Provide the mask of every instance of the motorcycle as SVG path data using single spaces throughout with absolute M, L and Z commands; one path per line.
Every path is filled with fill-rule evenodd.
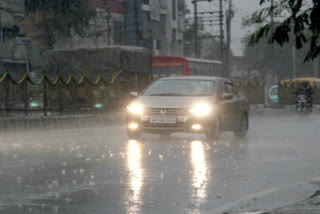
M 301 113 L 306 114 L 310 112 L 311 112 L 311 105 L 308 99 L 307 100 L 307 96 L 303 94 L 298 94 L 297 96 L 296 103 L 296 107 L 298 112 Z

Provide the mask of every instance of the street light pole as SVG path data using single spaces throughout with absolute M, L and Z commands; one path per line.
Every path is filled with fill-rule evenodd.
M 219 14 L 220 30 L 220 49 L 221 61 L 224 62 L 225 62 L 224 57 L 224 39 L 223 22 L 223 9 L 222 0 L 219 0 Z
M 198 22 L 197 18 L 198 20 L 197 13 L 198 13 L 197 10 L 197 0 L 195 0 L 192 2 L 194 5 L 194 45 L 195 57 L 198 58 Z
M 296 77 L 296 50 L 295 46 L 292 46 L 292 58 L 293 72 L 293 76 L 292 74 L 294 80 Z
M 232 0 L 229 0 L 229 8 L 226 15 L 226 28 L 227 30 L 226 35 L 227 33 L 227 37 L 226 46 L 227 44 L 226 51 L 226 71 L 227 75 L 229 75 L 231 71 L 230 70 L 231 66 L 230 65 L 231 59 L 230 61 L 231 49 L 231 22 L 234 15 L 234 13 L 232 9 Z

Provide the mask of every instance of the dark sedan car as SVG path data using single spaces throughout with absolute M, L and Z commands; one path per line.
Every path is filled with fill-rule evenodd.
M 127 133 L 130 138 L 138 138 L 142 132 L 154 133 L 159 134 L 168 135 L 174 132 L 186 132 L 205 133 L 208 139 L 215 137 L 219 131 L 232 131 L 239 136 L 245 136 L 249 126 L 248 119 L 248 112 L 249 106 L 247 100 L 231 82 L 223 78 L 213 77 L 186 76 L 182 77 L 171 77 L 159 79 L 152 84 L 138 96 L 135 92 L 131 92 L 131 96 L 137 96 L 135 100 L 131 102 L 127 108 Z

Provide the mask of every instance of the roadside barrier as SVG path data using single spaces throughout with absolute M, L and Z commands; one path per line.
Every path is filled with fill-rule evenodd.
M 232 81 L 244 95 L 248 100 L 249 104 L 264 104 L 265 102 L 265 89 L 264 82 L 257 79 L 249 80 L 242 80 L 238 79 L 240 80 L 232 80 Z
M 11 75 L 7 68 L 2 75 L 0 73 L 0 109 L 2 113 L 7 116 L 12 112 L 24 112 L 24 117 L 33 112 L 42 111 L 44 116 L 48 116 L 48 112 L 58 112 L 62 115 L 69 111 L 80 111 L 84 112 L 88 111 L 98 113 L 113 109 L 124 104 L 127 100 L 129 91 L 136 90 L 142 90 L 151 81 L 150 74 L 146 73 L 122 72 L 115 72 L 109 77 L 105 78 L 99 74 L 94 77 L 80 75 L 79 79 L 71 75 L 65 76 L 59 74 L 53 75 L 49 72 L 43 72 L 40 78 L 33 78 L 27 73 Z
M 0 118 L 0 133 L 3 132 L 22 130 L 28 130 L 51 129 L 75 128 L 90 127 L 98 127 L 106 125 L 117 125 L 122 124 L 125 119 L 123 113 L 119 112 L 111 115 L 109 114 L 100 114 L 92 115 L 94 114 L 78 115 L 58 116 L 54 116 L 20 117 L 6 117 Z
M 279 85 L 278 92 L 279 100 L 279 104 L 286 105 L 290 105 L 294 104 L 296 100 L 296 95 L 295 97 L 294 93 L 300 86 L 300 82 L 298 81 L 293 80 L 289 81 L 283 82 L 280 81 L 278 85 Z M 311 85 L 315 93 L 314 100 L 313 104 L 320 104 L 320 84 L 316 82 L 313 82 Z

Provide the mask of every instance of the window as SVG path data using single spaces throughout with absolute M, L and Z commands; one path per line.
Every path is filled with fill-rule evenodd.
M 228 93 L 231 93 L 236 96 L 239 96 L 239 92 L 237 88 L 233 85 L 229 83 L 225 83 L 225 86 Z
M 217 89 L 217 94 L 218 98 L 222 97 L 223 94 L 228 93 L 227 89 L 226 88 L 225 84 L 219 84 L 219 87 Z
M 123 43 L 123 23 L 118 21 L 114 21 L 113 24 L 113 36 L 114 44 L 117 45 L 122 45 Z
M 150 18 L 151 15 L 149 11 L 144 11 L 142 12 L 143 20 L 143 33 L 149 35 L 151 34 L 152 30 L 152 29 L 151 16 Z
M 150 0 L 143 0 L 143 4 L 145 4 L 149 5 L 150 1 L 149 3 Z
M 238 88 L 236 86 L 232 85 L 234 93 L 236 96 L 240 96 L 238 95 L 240 94 Z
M 159 50 L 160 50 L 161 46 L 161 40 L 157 39 L 159 40 L 156 40 L 156 49 Z
M 161 14 L 160 17 L 160 36 L 165 36 L 166 34 L 166 15 Z
M 272 87 L 271 94 L 272 95 L 278 95 L 278 87 L 274 87 L 273 89 Z
M 172 20 L 176 20 L 176 0 L 172 0 Z
M 176 40 L 176 29 L 172 29 L 172 41 L 175 42 Z

